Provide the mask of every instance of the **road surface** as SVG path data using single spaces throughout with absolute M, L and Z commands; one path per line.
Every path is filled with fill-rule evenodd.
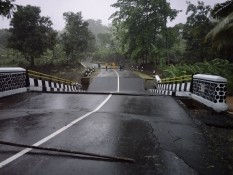
M 0 99 L 0 140 L 16 143 L 78 151 L 113 156 L 125 157 L 134 159 L 136 163 L 118 162 L 98 159 L 90 157 L 30 149 L 27 149 L 4 145 L 0 145 L 0 175 L 22 174 L 24 175 L 39 174 L 50 174 L 59 175 L 68 174 L 91 175 L 143 175 L 166 174 L 170 175 L 181 174 L 222 174 L 226 173 L 208 150 L 207 144 L 202 133 L 190 117 L 187 112 L 174 98 L 167 96 L 157 96 L 148 94 L 144 89 L 144 81 L 128 71 L 108 70 L 103 69 L 97 77 L 93 78 L 89 87 L 88 92 L 96 92 L 96 94 L 89 93 L 85 94 L 38 93 L 27 93 L 6 97 Z

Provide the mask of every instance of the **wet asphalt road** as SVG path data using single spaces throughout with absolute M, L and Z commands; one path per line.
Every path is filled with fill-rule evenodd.
M 225 174 L 224 170 L 217 162 L 207 148 L 207 144 L 202 133 L 190 118 L 184 109 L 173 97 L 159 96 L 149 96 L 144 90 L 144 81 L 128 71 L 101 70 L 100 74 L 92 80 L 88 90 L 90 92 L 114 92 L 114 94 L 78 94 L 28 93 L 20 94 L 0 99 L 0 140 L 32 145 L 36 143 L 44 147 L 50 147 L 94 153 L 112 156 L 126 157 L 135 159 L 135 163 L 115 162 L 105 161 L 87 157 L 62 154 L 44 151 L 32 150 L 16 158 L 15 154 L 24 149 L 5 145 L 0 145 L 0 175 L 21 174 L 49 174 L 110 175 L 128 175 L 167 174 L 171 175 L 180 174 Z M 70 125 L 72 121 L 77 121 L 69 127 L 62 130 L 60 129 Z M 10 157 L 14 160 L 6 163 Z M 122 92 L 126 94 L 117 95 Z M 39 144 L 39 140 L 44 143 Z M 140 94 L 138 97 L 134 94 Z

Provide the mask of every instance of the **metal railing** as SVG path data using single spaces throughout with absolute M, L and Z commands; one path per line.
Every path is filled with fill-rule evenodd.
M 169 78 L 161 79 L 161 83 L 176 83 L 187 82 L 192 81 L 192 75 L 184 75 L 186 76 L 175 77 Z
M 30 70 L 27 70 L 28 74 L 29 77 L 33 78 L 37 78 L 41 80 L 46 80 L 60 83 L 69 84 L 76 84 L 77 82 L 72 81 L 61 78 L 54 76 L 53 76 L 46 74 Z

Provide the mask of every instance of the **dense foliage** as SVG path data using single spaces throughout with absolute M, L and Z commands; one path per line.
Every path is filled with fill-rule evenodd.
M 57 33 L 53 30 L 51 20 L 47 17 L 40 16 L 41 11 L 39 7 L 34 7 L 29 5 L 25 7 L 19 5 L 17 12 L 15 12 L 12 19 L 11 20 L 11 24 L 10 22 L 11 27 L 10 29 L 11 35 L 9 39 L 9 47 L 14 49 L 20 51 L 29 62 L 30 60 L 31 66 L 34 66 L 34 59 L 39 57 L 49 48 L 51 49 L 54 45 L 56 41 L 56 37 Z
M 163 67 L 163 77 L 174 77 L 186 75 L 203 74 L 207 74 L 221 76 L 227 78 L 228 82 L 228 94 L 229 94 L 233 95 L 233 63 L 231 63 L 227 60 L 218 59 L 214 59 L 214 60 L 202 62 L 198 62 L 194 64 L 179 64 L 175 66 L 172 65 Z
M 88 24 L 88 29 L 93 33 L 97 40 L 97 35 L 101 33 L 108 33 L 109 31 L 108 27 L 104 25 L 103 25 L 101 20 L 97 20 L 89 19 L 87 21 L 89 25 Z
M 64 17 L 66 22 L 65 31 L 61 36 L 61 40 L 64 47 L 64 52 L 65 50 L 67 62 L 71 60 L 72 61 L 76 59 L 80 59 L 82 55 L 88 48 L 88 44 L 91 40 L 95 39 L 94 38 L 93 34 L 89 31 L 88 26 L 88 22 L 84 21 L 82 18 L 81 12 L 76 13 L 76 14 L 72 12 L 68 12 L 63 14 Z
M 14 4 L 13 5 L 14 0 L 0 0 L 0 16 L 6 17 L 9 18 L 12 16 L 13 12 L 15 9 L 16 8 Z
M 8 40 L 10 36 L 10 32 L 6 29 L 0 29 L 0 48 L 2 48 L 2 49 L 7 47 L 8 43 Z
M 218 57 L 227 59 L 233 62 L 233 52 L 232 54 L 233 44 L 232 40 L 233 36 L 233 1 L 229 0 L 224 3 L 217 4 L 211 12 L 213 17 L 218 20 L 218 24 L 210 31 L 206 37 L 206 40 L 210 39 L 212 42 L 212 47 L 214 52 L 217 53 Z
M 164 0 L 127 0 L 119 0 L 111 6 L 118 9 L 111 17 L 113 20 L 113 25 L 115 29 L 116 39 L 121 42 L 118 42 L 122 52 L 125 56 L 138 62 L 153 62 L 154 55 L 153 54 L 153 49 L 156 48 L 160 49 L 163 48 L 168 49 L 168 41 L 167 39 L 168 35 L 167 24 L 167 20 L 173 20 L 176 16 L 178 12 L 177 10 L 171 9 L 170 4 Z
M 186 49 L 186 56 L 190 59 L 186 61 L 188 61 L 192 62 L 203 61 L 211 59 L 212 55 L 210 51 L 210 45 L 207 43 L 205 43 L 205 37 L 208 33 L 213 27 L 213 25 L 210 20 L 209 15 L 211 8 L 210 6 L 205 6 L 203 2 L 198 1 L 198 5 L 195 5 L 189 2 L 187 2 L 188 7 L 187 8 L 186 14 L 188 14 L 189 15 L 183 29 L 183 39 L 185 39 L 187 44 Z

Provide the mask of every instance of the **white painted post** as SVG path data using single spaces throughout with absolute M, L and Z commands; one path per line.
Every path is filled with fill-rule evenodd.
M 161 83 L 161 77 L 160 79 L 159 75 L 155 75 L 155 81 L 154 86 L 155 84 L 156 89 L 158 89 L 158 84 Z

